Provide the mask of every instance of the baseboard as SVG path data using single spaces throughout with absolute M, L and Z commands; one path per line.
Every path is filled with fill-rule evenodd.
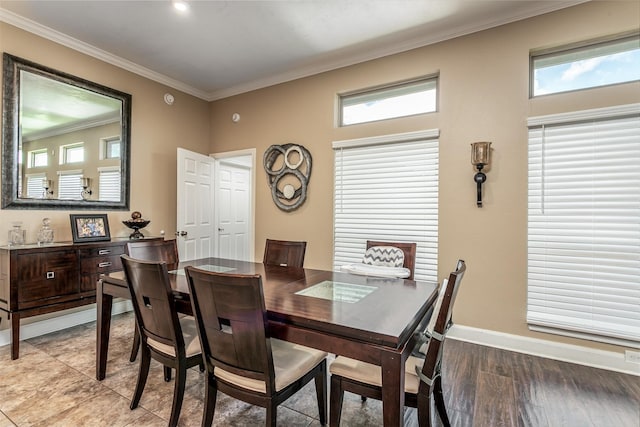
M 448 333 L 448 338 L 547 358 L 640 376 L 640 364 L 625 361 L 624 354 L 527 337 L 520 336 L 459 325 L 454 325 Z M 27 339 L 54 332 L 78 325 L 91 322 L 96 320 L 96 310 L 94 305 L 92 308 L 21 326 L 20 331 L 21 340 Z M 132 310 L 131 302 L 126 300 L 113 303 L 112 314 L 124 313 Z M 10 345 L 10 330 L 0 330 L 0 346 Z
M 640 364 L 627 362 L 623 353 L 599 350 L 585 347 L 526 337 L 459 325 L 454 325 L 448 333 L 447 338 L 498 348 L 521 353 L 603 369 L 640 376 Z
M 71 327 L 91 322 L 96 320 L 97 311 L 94 303 L 84 310 L 47 319 L 23 325 L 20 328 L 20 340 L 23 340 L 43 335 L 65 329 Z M 133 310 L 131 301 L 127 300 L 122 301 L 114 302 L 112 308 L 112 314 L 119 314 Z M 10 329 L 0 331 L 0 347 L 11 343 L 10 334 Z

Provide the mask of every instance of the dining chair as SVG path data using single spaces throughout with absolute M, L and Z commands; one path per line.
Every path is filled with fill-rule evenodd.
M 452 308 L 467 266 L 463 260 L 459 260 L 455 271 L 451 272 L 444 288 L 440 290 L 438 298 L 435 304 L 436 308 L 432 315 L 436 317 L 431 330 L 417 332 L 415 337 L 416 345 L 419 349 L 421 343 L 426 343 L 426 352 L 418 356 L 410 355 L 405 363 L 405 405 L 418 409 L 418 422 L 421 427 L 431 426 L 431 398 L 433 394 L 435 404 L 442 423 L 446 426 L 450 426 L 442 392 L 441 369 L 443 349 L 442 345 L 448 331 L 452 324 Z M 330 366 L 331 379 L 330 402 L 330 427 L 339 426 L 344 392 L 347 391 L 378 400 L 382 400 L 382 372 L 379 366 L 341 356 L 337 356 Z
M 410 271 L 410 276 L 406 278 L 409 280 L 414 280 L 416 251 L 417 245 L 416 243 L 398 242 L 372 241 L 368 240 L 366 243 L 366 249 L 368 250 L 374 247 L 380 247 L 389 246 L 397 248 L 401 250 L 404 254 L 404 261 L 402 266 Z
M 131 257 L 137 259 L 151 261 L 163 261 L 167 263 L 168 270 L 172 270 L 177 269 L 179 262 L 178 248 L 176 239 L 167 240 L 161 239 L 146 240 L 142 239 L 141 240 L 131 241 L 126 244 L 126 253 Z M 134 340 L 131 351 L 130 358 L 131 362 L 135 361 L 137 356 L 138 350 L 140 346 L 140 338 L 136 330 L 134 333 Z M 169 382 L 170 374 L 165 373 L 165 379 Z
M 206 371 L 205 402 L 202 426 L 207 427 L 212 424 L 218 390 L 237 399 L 266 408 L 266 426 L 275 426 L 278 406 L 314 378 L 315 382 L 320 423 L 324 425 L 326 421 L 327 407 L 326 395 L 327 385 L 327 373 L 326 352 L 287 342 L 270 337 L 261 276 L 210 272 L 188 266 L 185 269 L 193 310 L 204 358 Z
M 173 400 L 169 423 L 170 427 L 177 426 L 184 395 L 187 369 L 203 363 L 201 351 L 194 318 L 189 316 L 178 318 L 168 274 L 167 263 L 162 261 L 149 261 L 137 260 L 125 255 L 121 255 L 124 272 L 131 295 L 137 325 L 141 340 L 141 357 L 138 377 L 130 408 L 135 409 L 138 405 L 147 380 L 151 358 L 167 367 L 174 368 L 176 372 Z
M 264 265 L 274 265 L 296 267 L 303 268 L 307 242 L 305 241 L 286 241 L 266 239 L 265 250 L 263 260 Z

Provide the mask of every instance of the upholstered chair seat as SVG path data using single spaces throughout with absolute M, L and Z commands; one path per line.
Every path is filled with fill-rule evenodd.
M 201 353 L 201 349 L 196 327 L 195 320 L 192 316 L 185 316 L 179 319 L 180 326 L 183 334 L 185 345 L 185 354 L 187 358 Z M 172 346 L 164 344 L 149 337 L 147 340 L 147 344 L 154 349 L 172 357 L 176 357 L 175 348 Z
M 325 352 L 272 338 L 271 344 L 275 374 L 275 387 L 276 391 L 280 391 L 301 377 L 325 359 L 328 354 Z M 244 388 L 261 393 L 266 393 L 266 385 L 264 381 L 253 379 L 228 372 L 220 368 L 214 369 L 214 375 L 218 378 Z

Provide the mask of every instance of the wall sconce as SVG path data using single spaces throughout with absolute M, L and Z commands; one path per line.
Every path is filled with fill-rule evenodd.
M 483 167 L 490 165 L 490 160 L 491 142 L 476 142 L 471 144 L 472 149 L 471 152 L 471 162 L 476 168 L 478 172 L 475 174 L 474 179 L 477 185 L 477 207 L 482 207 L 482 185 L 486 180 L 486 175 L 482 171 Z
M 82 179 L 81 177 L 81 183 L 82 189 L 83 189 L 81 193 L 82 199 L 87 200 L 89 199 L 92 194 L 91 185 L 91 178 L 87 178 L 83 177 Z
M 53 182 L 52 180 L 44 179 L 42 184 L 43 188 L 43 197 L 46 199 L 50 198 L 53 194 Z

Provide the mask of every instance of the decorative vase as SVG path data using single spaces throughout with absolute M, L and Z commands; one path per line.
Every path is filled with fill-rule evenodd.
M 129 228 L 135 231 L 128 237 L 131 239 L 137 239 L 144 238 L 144 236 L 139 230 L 147 226 L 150 222 L 150 220 L 146 220 L 142 219 L 140 212 L 136 211 L 132 213 L 132 219 L 128 220 L 122 220 L 123 224 Z
M 22 228 L 22 222 L 14 222 L 12 225 L 12 229 L 9 230 L 9 235 L 8 239 L 9 245 L 21 245 L 25 243 L 26 237 L 26 230 Z
M 53 243 L 54 239 L 54 230 L 50 226 L 50 218 L 43 218 L 42 222 L 42 226 L 38 232 L 37 239 L 38 244 Z

